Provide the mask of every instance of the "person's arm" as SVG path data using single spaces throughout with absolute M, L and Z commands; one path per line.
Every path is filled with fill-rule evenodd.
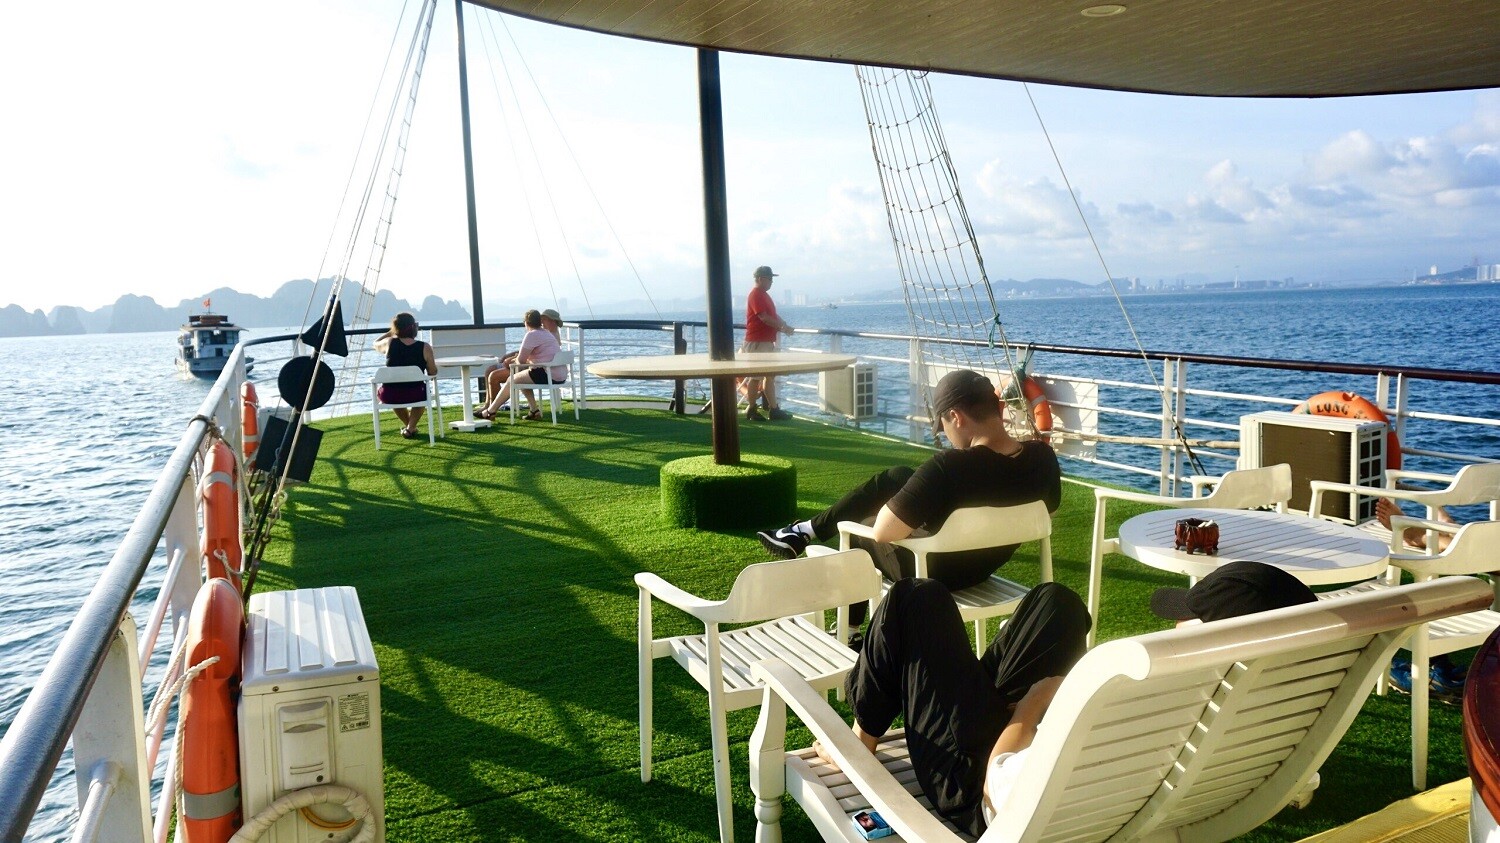
M 773 312 L 764 312 L 756 313 L 756 317 L 765 324 L 782 333 L 789 335 L 793 333 L 793 328 Z
M 515 357 L 515 362 L 524 364 L 528 364 L 532 362 L 532 356 L 536 349 L 536 338 L 532 336 L 532 332 L 528 331 L 524 337 Z
M 430 343 L 424 343 L 423 348 L 427 374 L 435 377 L 438 373 L 438 368 L 436 363 L 433 349 Z
M 1015 712 L 1010 721 L 997 739 L 989 755 L 990 761 L 1000 754 L 1017 752 L 1030 746 L 1034 740 L 1040 722 L 1063 680 L 1063 676 L 1053 676 L 1039 681 L 1032 686 L 1017 704 Z
M 373 345 L 376 351 L 382 354 L 386 354 L 394 335 L 389 329 L 386 333 L 381 335 L 374 341 Z
M 874 539 L 879 542 L 891 542 L 906 538 L 915 530 L 915 526 L 907 524 L 887 506 L 883 506 L 878 513 L 873 528 Z

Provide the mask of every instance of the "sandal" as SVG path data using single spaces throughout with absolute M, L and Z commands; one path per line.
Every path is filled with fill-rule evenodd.
M 494 412 L 480 409 L 474 413 L 475 418 L 487 420 L 493 420 L 494 416 Z
M 529 421 L 540 421 L 542 418 L 542 414 L 540 410 L 533 410 L 524 417 Z
M 417 432 L 403 428 L 399 434 L 404 438 L 409 439 L 413 439 L 417 437 Z

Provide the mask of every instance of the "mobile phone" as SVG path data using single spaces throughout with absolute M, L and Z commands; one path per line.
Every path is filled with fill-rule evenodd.
M 867 841 L 888 836 L 894 833 L 893 829 L 885 822 L 878 812 L 866 810 L 855 813 L 851 818 L 855 828 Z

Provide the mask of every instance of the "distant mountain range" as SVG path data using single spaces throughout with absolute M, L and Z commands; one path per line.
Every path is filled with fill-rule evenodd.
M 331 278 L 315 282 L 305 279 L 286 282 L 268 298 L 220 287 L 170 307 L 159 304 L 149 297 L 123 295 L 113 304 L 90 310 L 68 306 L 55 307 L 47 314 L 39 309 L 29 312 L 13 304 L 0 309 L 0 337 L 142 332 L 173 330 L 186 323 L 189 314 L 205 311 L 204 300 L 211 301 L 211 311 L 228 315 L 233 322 L 244 327 L 287 327 L 308 325 L 319 317 L 331 289 Z M 418 307 L 384 290 L 376 293 L 371 319 L 375 325 L 386 322 L 399 311 L 412 311 L 423 322 L 470 321 L 467 309 L 456 301 L 446 301 L 430 295 Z M 352 292 L 346 285 L 343 298 L 346 323 L 351 317 Z

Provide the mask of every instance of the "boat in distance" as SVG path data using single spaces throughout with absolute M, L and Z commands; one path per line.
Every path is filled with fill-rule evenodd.
M 178 369 L 183 374 L 206 379 L 218 378 L 227 363 L 245 328 L 234 324 L 227 316 L 209 312 L 189 314 L 188 322 L 179 328 L 176 351 L 176 361 Z

